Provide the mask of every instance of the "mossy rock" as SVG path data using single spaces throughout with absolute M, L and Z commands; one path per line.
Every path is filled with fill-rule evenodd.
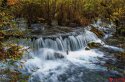
M 91 26 L 91 30 L 89 31 L 91 31 L 97 35 L 97 36 L 101 38 L 102 37 L 104 36 L 104 32 L 99 30 L 95 27 Z
M 99 48 L 103 45 L 101 43 L 91 42 L 92 43 L 88 43 L 88 47 L 92 49 L 93 48 Z

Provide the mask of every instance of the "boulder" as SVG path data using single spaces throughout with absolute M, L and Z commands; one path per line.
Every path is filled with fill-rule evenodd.
M 42 33 L 45 29 L 45 25 L 43 24 L 36 23 L 38 24 L 31 24 L 31 28 L 30 28 L 32 31 L 32 33 L 37 33 L 35 34 Z
M 54 26 L 58 26 L 58 21 L 56 20 L 52 20 L 51 25 Z
M 60 59 L 64 58 L 64 55 L 62 53 L 58 53 L 56 52 L 54 53 L 55 57 L 56 58 Z
M 88 43 L 88 46 L 90 49 L 95 48 L 99 48 L 103 45 L 101 43 L 91 42 L 92 43 Z
M 99 37 L 103 37 L 104 36 L 104 32 L 100 30 L 93 26 L 91 26 L 91 30 L 89 31 L 91 31 L 97 35 Z
M 90 50 L 90 48 L 88 47 L 86 47 L 85 50 Z
M 66 58 L 65 57 L 62 53 L 56 52 L 52 53 L 48 53 L 46 57 L 47 60 L 51 60 L 60 59 Z

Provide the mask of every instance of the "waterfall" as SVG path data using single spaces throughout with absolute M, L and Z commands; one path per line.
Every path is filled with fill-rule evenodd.
M 98 49 L 91 49 L 87 50 L 85 49 L 90 42 L 95 42 L 99 43 L 104 44 L 103 47 L 101 48 L 106 50 L 107 48 L 111 51 L 116 50 L 114 51 L 119 51 L 119 49 L 115 47 L 106 45 L 97 37 L 97 35 L 90 31 L 89 32 L 90 28 L 86 28 L 79 31 L 80 32 L 76 32 L 65 34 L 61 34 L 54 36 L 43 36 L 37 39 L 33 39 L 32 43 L 30 44 L 33 44 L 33 49 L 37 49 L 29 51 L 28 55 L 26 54 L 25 56 L 30 56 L 32 57 L 27 57 L 27 59 L 25 59 L 26 57 L 23 59 L 18 63 L 18 67 L 23 67 L 18 69 L 24 74 L 26 74 L 30 75 L 28 82 L 82 82 L 86 82 L 90 80 L 90 78 L 96 78 L 96 75 L 95 70 L 102 71 L 107 71 L 107 68 L 103 66 L 106 62 L 105 61 L 109 58 L 105 58 L 105 53 L 101 51 Z M 86 80 L 86 76 L 91 76 L 87 79 Z M 66 53 L 68 50 L 68 54 Z M 97 82 L 99 81 L 94 81 Z
M 74 51 L 85 48 L 89 42 L 95 41 L 93 42 L 97 41 L 101 42 L 101 40 L 92 32 L 86 29 L 85 28 L 83 32 L 78 34 L 77 36 L 77 34 L 73 34 L 65 37 L 61 36 L 52 38 L 44 38 L 42 37 L 36 40 L 34 44 L 36 45 L 34 46 L 38 49 L 43 48 L 48 48 L 60 51 L 68 51 L 66 50 L 70 51 Z

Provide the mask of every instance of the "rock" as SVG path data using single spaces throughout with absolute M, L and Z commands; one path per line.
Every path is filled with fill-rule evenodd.
M 55 54 L 54 52 L 55 58 L 59 58 L 60 59 L 64 58 L 64 55 L 60 53 L 55 52 Z
M 66 57 L 61 53 L 57 52 L 55 52 L 51 54 L 49 53 L 46 57 L 46 59 L 49 60 L 62 59 Z
M 86 47 L 85 50 L 90 50 L 90 48 L 88 47 Z
M 91 25 L 91 30 L 89 31 L 91 31 L 97 35 L 99 37 L 103 37 L 104 36 L 104 32 L 102 31 L 101 31 L 95 27 Z
M 45 30 L 45 25 L 41 24 L 33 24 L 31 25 L 32 33 L 40 33 Z
M 51 25 L 54 26 L 58 26 L 58 21 L 56 20 L 52 20 Z
M 92 43 L 88 43 L 88 47 L 91 48 L 98 48 L 102 46 L 102 44 L 101 43 L 91 42 Z
M 72 27 L 76 27 L 79 26 L 75 23 L 70 23 L 69 26 Z

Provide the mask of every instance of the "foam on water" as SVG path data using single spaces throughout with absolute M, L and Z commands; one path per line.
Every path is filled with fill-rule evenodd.
M 34 51 L 30 51 L 29 55 L 32 57 L 25 60 L 24 59 L 20 60 L 25 62 L 23 64 L 21 63 L 18 65 L 22 64 L 22 69 L 21 67 L 20 71 L 25 74 L 29 74 L 32 76 L 29 78 L 29 82 L 64 82 L 63 79 L 59 80 L 60 76 L 62 77 L 60 78 L 65 77 L 60 75 L 66 74 L 66 78 L 68 78 L 66 82 L 79 82 L 77 81 L 76 80 L 78 75 L 73 75 L 74 73 L 74 71 L 81 70 L 79 75 L 81 76 L 82 73 L 82 78 L 84 76 L 82 71 L 85 69 L 92 70 L 106 70 L 106 68 L 99 65 L 97 64 L 100 63 L 105 63 L 105 61 L 102 61 L 98 58 L 102 58 L 104 57 L 104 53 L 96 49 L 86 50 L 84 49 L 86 48 L 88 43 L 93 42 L 101 43 L 103 46 L 112 49 L 119 50 L 118 48 L 111 46 L 105 45 L 105 43 L 100 39 L 92 32 L 86 29 L 83 29 L 85 30 L 81 33 L 77 35 L 70 35 L 66 37 L 65 38 L 61 36 L 53 38 L 44 38 L 42 37 L 38 39 L 33 43 L 35 46 L 35 48 L 37 48 L 35 52 Z M 95 25 L 99 26 L 99 24 L 95 24 Z M 102 29 L 101 26 L 100 29 Z M 81 79 L 80 77 L 79 81 Z M 69 78 L 67 77 L 70 76 Z M 99 21 L 98 23 L 100 23 Z
M 83 66 L 83 70 L 84 68 L 93 69 L 99 69 L 103 70 L 105 69 L 99 66 L 94 64 L 94 63 L 98 63 L 99 62 L 98 58 L 100 57 L 101 58 L 103 57 L 103 53 L 95 50 L 90 50 L 86 51 L 83 49 L 84 50 L 74 51 L 70 51 L 68 55 L 67 56 L 66 52 L 61 52 L 50 49 L 44 48 L 46 49 L 41 49 L 37 52 L 37 56 L 36 53 L 32 53 L 32 58 L 27 60 L 27 61 L 22 64 L 22 67 L 24 67 L 19 70 L 23 72 L 22 73 L 27 74 L 31 74 L 31 76 L 33 77 L 29 78 L 29 82 L 34 82 L 34 80 L 38 80 L 35 82 L 50 82 L 44 78 L 48 78 L 52 80 L 52 82 L 59 82 L 58 80 L 58 76 L 64 73 L 65 73 L 65 71 L 70 69 L 70 66 L 75 65 L 73 66 L 79 67 Z M 57 57 L 55 54 L 56 53 L 58 53 L 58 55 L 61 55 Z M 52 76 L 51 74 L 52 72 Z

